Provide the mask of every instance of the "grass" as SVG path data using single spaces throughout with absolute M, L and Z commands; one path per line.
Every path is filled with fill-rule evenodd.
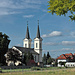
M 8 70 L 4 71 L 4 73 L 0 73 L 0 75 L 75 75 L 75 68 L 62 68 L 53 67 L 49 68 L 45 68 L 44 70 L 37 70 L 39 71 L 35 70 L 37 71 L 32 71 L 29 69 L 26 70 L 25 68 L 22 72 L 22 69 L 16 69 L 15 73 L 14 71 L 13 73 L 14 70 L 11 71 L 13 72 L 10 72 L 6 71 Z

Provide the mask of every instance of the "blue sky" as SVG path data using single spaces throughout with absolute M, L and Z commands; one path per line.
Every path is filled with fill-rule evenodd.
M 48 4 L 47 1 L 49 0 L 0 0 L 0 32 L 6 33 L 10 38 L 9 38 L 11 41 L 9 46 L 11 49 L 11 47 L 16 45 L 17 46 L 23 46 L 23 40 L 25 37 L 26 33 L 27 21 L 28 21 L 29 30 L 31 39 L 33 40 L 36 36 L 38 21 L 37 21 L 39 18 L 39 24 L 41 35 L 41 36 L 43 39 L 43 53 L 47 53 L 49 50 L 51 57 L 57 58 L 56 57 L 58 56 L 65 53 L 75 53 L 75 22 L 73 22 L 69 21 L 69 17 L 68 16 L 70 13 L 67 14 L 65 18 L 64 16 L 59 17 L 61 16 L 56 16 L 55 14 L 53 15 L 49 13 L 47 13 Z M 33 45 L 32 43 L 32 48 L 33 46 Z M 33 41 L 31 42 L 33 43 Z

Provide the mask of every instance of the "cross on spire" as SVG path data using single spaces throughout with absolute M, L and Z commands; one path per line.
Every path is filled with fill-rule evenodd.
M 38 26 L 39 24 L 39 19 L 38 21 Z
M 28 25 L 28 20 L 27 22 L 27 27 Z

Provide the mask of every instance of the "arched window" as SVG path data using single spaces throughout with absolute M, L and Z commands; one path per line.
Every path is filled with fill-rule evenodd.
M 25 44 L 25 47 L 27 47 L 27 44 Z
M 38 43 L 36 43 L 36 48 L 38 48 Z

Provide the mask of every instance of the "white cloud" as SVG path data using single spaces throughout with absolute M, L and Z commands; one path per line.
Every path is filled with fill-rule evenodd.
M 41 5 L 42 2 L 40 0 L 0 0 L 0 17 L 2 15 L 3 16 L 3 15 L 10 15 L 10 14 L 15 14 L 15 13 L 17 14 L 18 12 L 20 12 L 21 9 L 28 9 L 29 7 L 30 9 L 39 9 Z M 17 13 L 16 12 L 17 12 Z
M 62 32 L 58 31 L 53 31 L 53 32 L 48 35 L 51 36 L 61 36 L 62 34 Z
M 54 46 L 59 45 L 59 43 L 51 42 L 46 42 L 48 43 L 44 43 L 42 44 L 47 45 Z
M 6 11 L 0 11 L 0 15 L 3 16 L 1 15 L 6 15 L 17 14 L 22 13 L 20 12 L 16 12 L 12 11 L 14 12 Z
M 64 51 L 75 51 L 75 49 L 73 48 L 63 48 L 61 49 L 50 50 L 43 50 L 43 52 L 53 52 Z
M 75 46 L 75 41 L 64 41 L 60 42 L 47 42 L 43 43 L 44 45 L 51 46 L 56 46 L 60 45 L 67 46 Z
M 47 37 L 51 37 L 58 36 L 62 36 L 62 32 L 58 31 L 55 31 L 51 32 L 51 33 L 47 35 L 47 34 L 42 35 L 42 37 L 45 37 L 43 38 Z
M 22 17 L 26 18 L 30 18 L 35 16 L 33 15 L 25 15 Z
M 44 38 L 49 36 L 45 34 L 44 34 L 40 37 L 44 37 Z
M 0 0 L 0 7 L 3 8 L 8 8 L 17 9 L 21 9 L 32 8 L 36 8 L 40 6 L 38 5 L 42 3 L 41 2 L 40 0 L 15 0 L 17 1 L 13 0 Z
M 66 51 L 64 50 L 68 51 L 71 50 L 69 51 L 74 50 L 75 50 L 74 48 L 63 48 L 60 50 L 64 51 L 62 50 Z
M 62 45 L 66 45 L 69 46 L 67 45 L 71 46 L 75 46 L 75 41 L 62 41 Z

